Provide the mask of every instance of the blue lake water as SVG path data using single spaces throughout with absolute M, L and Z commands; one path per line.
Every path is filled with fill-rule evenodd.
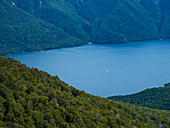
M 106 97 L 106 96 L 130 94 L 143 90 L 147 88 L 164 86 L 163 84 L 170 81 L 170 40 L 165 40 L 161 41 L 147 41 L 137 42 L 122 44 L 114 44 L 100 45 L 94 44 L 77 47 L 51 50 L 39 52 L 28 52 L 6 56 L 7 57 L 14 58 L 25 64 L 30 67 L 35 67 L 47 72 L 53 75 L 58 75 L 60 79 L 64 81 L 70 85 L 75 87 L 78 89 L 83 90 L 91 94 Z

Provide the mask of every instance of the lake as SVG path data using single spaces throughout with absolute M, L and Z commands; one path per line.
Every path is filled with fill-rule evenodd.
M 163 40 L 161 41 L 146 41 L 136 42 L 121 44 L 91 44 L 83 46 L 70 48 L 65 48 L 45 51 L 39 52 L 28 52 L 6 56 L 7 57 L 16 59 L 30 67 L 35 67 L 39 69 L 47 72 L 53 75 L 58 75 L 60 79 L 64 81 L 70 85 L 78 89 L 83 90 L 91 94 L 92 94 L 104 97 L 115 95 L 122 95 L 134 93 L 148 88 L 157 87 L 161 87 L 165 83 L 170 81 L 170 40 Z

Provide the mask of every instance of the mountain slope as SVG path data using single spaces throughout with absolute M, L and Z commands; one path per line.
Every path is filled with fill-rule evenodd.
M 99 0 L 86 0 L 83 4 L 79 12 L 80 15 L 85 19 L 89 21 L 92 25 L 92 41 L 100 43 L 109 43 L 133 41 L 140 40 L 157 39 L 158 37 L 157 25 L 159 24 L 160 20 L 160 11 L 158 6 L 156 3 L 147 1 L 147 5 L 153 6 L 153 10 L 149 10 L 147 9 L 149 8 L 142 6 L 146 4 L 144 3 L 141 4 L 142 1 L 146 1 L 147 0 L 142 0 L 139 2 L 136 0 L 105 0 L 107 1 Z M 156 13 L 152 14 L 154 13 L 152 12 L 158 12 Z M 152 1 L 154 0 L 149 0 Z
M 8 55 L 6 54 L 16 53 L 24 51 L 44 50 L 46 49 L 59 48 L 64 47 L 81 45 L 85 43 L 85 42 L 70 36 L 67 34 L 62 30 L 53 25 L 46 22 L 38 19 L 32 16 L 24 11 L 9 3 L 3 0 L 0 0 L 0 55 Z
M 26 128 L 35 127 L 40 128 L 47 127 L 51 128 L 56 127 L 65 128 L 72 127 L 70 128 L 82 127 L 86 128 L 97 127 L 103 128 L 106 127 L 110 127 L 115 128 L 120 127 L 146 127 L 150 128 L 163 127 L 169 127 L 168 120 L 170 113 L 169 111 L 157 110 L 148 109 L 143 107 L 139 107 L 132 105 L 118 102 L 114 102 L 107 99 L 91 95 L 79 90 L 69 86 L 65 83 L 59 80 L 58 76 L 52 76 L 45 72 L 39 70 L 35 68 L 30 68 L 13 59 L 7 59 L 3 57 L 0 57 L 0 127 L 15 127 Z
M 168 0 L 161 0 L 160 5 L 160 6 L 162 13 L 162 19 L 161 17 L 162 22 L 160 26 L 160 36 L 163 38 L 170 38 L 170 1 Z
M 113 100 L 120 101 L 133 104 L 147 107 L 151 108 L 158 109 L 170 110 L 170 86 L 165 87 L 155 88 L 145 90 L 135 94 L 123 96 L 114 96 L 108 97 L 108 99 Z
M 16 53 L 23 51 L 45 50 L 47 49 L 74 46 L 85 44 L 88 42 L 101 43 L 118 43 L 143 40 L 148 40 L 164 38 L 170 38 L 170 22 L 169 11 L 170 7 L 169 0 L 100 0 L 0 0 L 0 55 L 4 55 Z
M 13 0 L 13 1 L 16 5 L 18 7 L 28 12 L 32 15 L 43 20 L 60 28 L 70 35 L 77 38 L 84 40 L 89 40 L 89 36 L 87 32 L 84 29 L 89 26 L 89 23 L 78 15 L 76 13 L 75 8 L 72 4 L 76 3 L 75 2 L 75 0 L 70 1 L 72 2 L 68 2 L 65 0 L 25 0 Z
M 72 1 L 64 0 L 42 0 L 36 1 L 30 0 L 26 1 L 14 0 L 17 6 L 18 7 L 23 9 L 31 14 L 48 22 L 53 24 L 62 29 L 70 35 L 84 40 L 91 41 L 98 43 L 119 43 L 123 42 L 140 40 L 157 39 L 158 37 L 158 32 L 157 28 L 160 23 L 160 10 L 157 4 L 152 0 L 142 0 L 139 2 L 136 0 L 109 0 L 105 1 L 101 0 L 83 0 L 85 1 L 77 0 L 70 0 Z M 148 5 L 153 7 L 151 9 Z

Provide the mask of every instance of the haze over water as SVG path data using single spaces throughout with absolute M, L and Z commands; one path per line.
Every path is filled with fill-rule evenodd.
M 35 67 L 51 74 L 52 75 L 58 75 L 60 79 L 64 81 L 70 85 L 75 87 L 79 89 L 95 95 L 106 97 L 107 96 L 117 95 L 124 94 L 122 95 L 138 92 L 147 88 L 164 86 L 163 84 L 170 81 L 170 40 L 165 40 L 161 41 L 146 41 L 129 43 L 121 44 L 103 44 L 99 45 L 95 44 L 87 45 L 79 47 L 58 49 L 39 52 L 28 52 L 7 56 L 6 57 L 14 58 L 25 64 L 30 67 Z

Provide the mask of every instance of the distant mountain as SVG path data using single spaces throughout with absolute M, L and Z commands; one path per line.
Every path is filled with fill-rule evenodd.
M 104 0 L 106 1 L 100 0 L 86 0 L 79 11 L 79 13 L 82 17 L 90 22 L 92 26 L 91 36 L 91 40 L 94 42 L 101 43 L 118 43 L 131 41 L 142 40 L 154 39 L 158 39 L 158 32 L 157 27 L 160 23 L 160 11 L 157 3 L 156 3 L 152 0 L 140 0 L 142 1 L 134 0 Z M 151 6 L 152 8 L 148 7 L 147 6 Z M 146 3 L 146 7 L 145 6 Z
M 161 0 L 160 5 L 162 15 L 161 16 L 160 32 L 160 37 L 166 38 L 170 38 L 170 1 L 168 0 Z
M 86 42 L 70 36 L 61 29 L 55 26 L 37 18 L 22 10 L 18 8 L 17 8 L 15 4 L 9 3 L 4 0 L 0 0 L 0 55 L 4 55 L 22 52 L 23 51 L 32 51 L 43 50 L 48 49 L 65 47 L 82 45 L 82 44 L 86 43 Z
M 156 88 L 147 89 L 138 93 L 137 93 L 131 95 L 119 96 L 113 96 L 107 98 L 111 100 L 121 101 L 127 103 L 143 106 L 151 108 L 158 109 L 170 110 L 170 88 L 169 84 L 165 84 L 166 87 L 162 87 Z
M 76 9 L 73 5 L 77 2 L 74 0 L 13 0 L 13 1 L 16 5 L 18 7 L 24 10 L 38 18 L 43 20 L 60 28 L 70 35 L 77 38 L 85 40 L 89 40 L 89 36 L 87 32 L 83 29 L 87 29 L 85 28 L 88 27 L 89 23 L 77 14 Z
M 14 3 L 20 8 L 39 18 L 48 22 L 62 29 L 70 35 L 81 39 L 98 43 L 119 43 L 123 42 L 139 40 L 156 39 L 158 38 L 158 30 L 157 28 L 160 23 L 161 16 L 160 11 L 158 4 L 153 1 L 155 0 L 142 0 L 139 2 L 136 0 L 87 0 L 81 1 L 83 0 L 70 0 L 72 1 L 64 0 L 42 0 L 39 2 L 32 0 L 22 1 L 18 0 L 14 0 Z M 152 9 L 146 6 L 152 6 Z
M 23 51 L 29 51 L 40 50 L 63 47 L 71 46 L 75 46 L 85 44 L 88 42 L 99 43 L 119 43 L 132 41 L 147 40 L 157 39 L 164 38 L 170 38 L 170 23 L 169 0 L 0 0 L 1 5 L 0 6 L 0 41 L 1 55 L 5 55 L 11 53 L 15 53 Z
M 167 128 L 170 126 L 169 122 L 169 118 L 170 112 L 163 110 L 154 110 L 146 108 L 114 101 L 111 101 L 107 99 L 85 93 L 84 91 L 80 91 L 68 85 L 62 81 L 56 76 L 52 76 L 45 72 L 39 70 L 35 68 L 30 68 L 23 64 L 13 59 L 7 59 L 3 57 L 0 57 L 0 127 L 3 128 L 7 127 L 10 128 L 76 128 L 131 128 L 153 128 L 162 127 Z

